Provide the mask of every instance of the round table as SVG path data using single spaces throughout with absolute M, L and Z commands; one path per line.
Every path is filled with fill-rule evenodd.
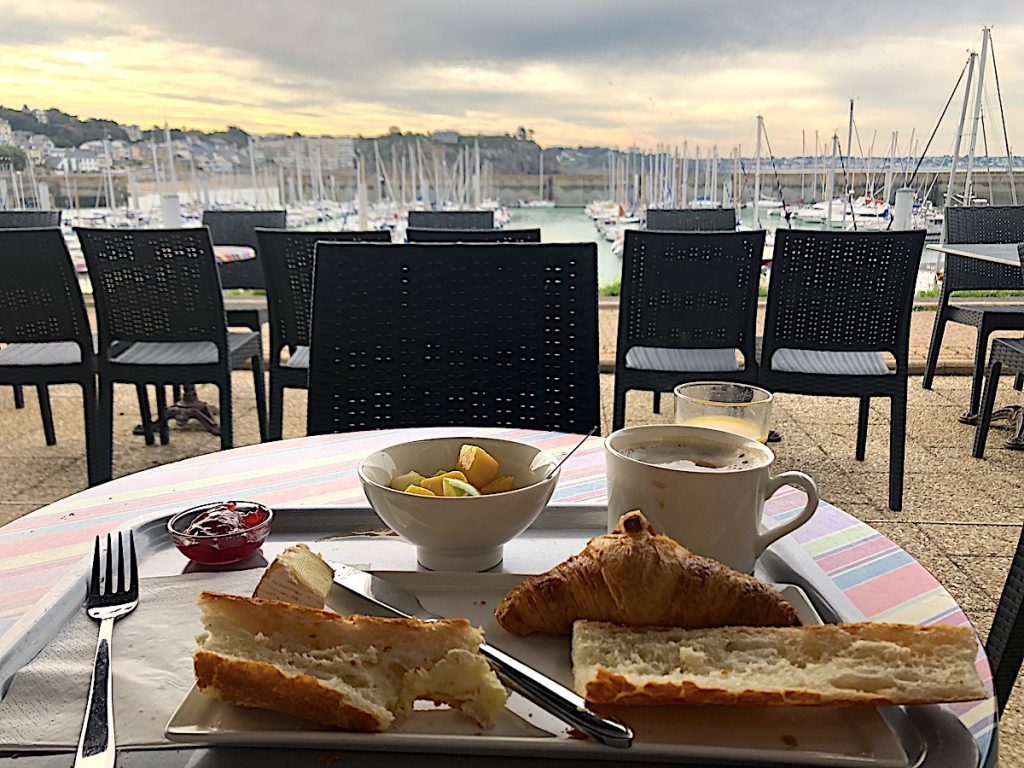
M 94 536 L 208 501 L 236 498 L 283 506 L 366 505 L 355 470 L 360 460 L 374 450 L 407 440 L 431 436 L 475 434 L 522 440 L 547 450 L 566 451 L 580 440 L 580 435 L 501 428 L 440 428 L 378 431 L 311 437 L 261 444 L 206 455 L 136 473 L 78 493 L 26 515 L 0 529 L 0 645 L 22 629 L 52 589 L 59 590 L 70 579 L 83 579 Z M 869 620 L 923 624 L 969 624 L 968 619 L 950 595 L 922 565 L 876 530 L 823 501 L 810 522 L 785 539 L 826 575 L 848 601 Z M 603 503 L 606 498 L 602 437 L 592 437 L 566 463 L 551 503 Z M 986 755 L 995 732 L 994 699 L 949 707 L 975 736 L 981 755 Z M 765 505 L 766 516 L 781 520 L 798 513 L 806 497 L 797 489 L 783 489 Z M 979 648 L 978 672 L 991 690 L 991 671 Z

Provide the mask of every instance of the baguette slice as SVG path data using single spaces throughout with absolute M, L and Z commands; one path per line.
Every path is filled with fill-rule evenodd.
M 536 632 L 570 635 L 574 621 L 581 619 L 612 622 L 634 626 L 658 626 L 696 628 L 727 626 L 799 626 L 798 615 L 774 588 L 711 559 L 691 553 L 669 537 L 657 534 L 641 512 L 633 510 L 622 517 L 613 533 L 590 539 L 584 550 L 545 573 L 529 577 L 506 594 L 494 611 L 496 619 L 505 630 L 521 636 Z
M 867 623 L 786 628 L 741 627 L 689 630 L 670 628 L 631 628 L 602 622 L 578 621 L 574 627 L 572 649 L 574 682 L 577 692 L 593 703 L 635 705 L 693 704 L 806 705 L 866 704 L 877 705 L 934 703 L 983 699 L 987 695 L 974 666 L 978 651 L 975 633 L 968 627 L 931 626 Z
M 427 699 L 455 706 L 482 725 L 490 725 L 503 707 L 508 694 L 478 650 L 484 636 L 464 618 L 433 621 L 346 616 L 282 602 L 204 592 L 198 597 L 205 629 L 193 658 L 197 685 L 202 692 L 229 703 L 281 712 L 348 730 L 383 731 L 400 715 L 410 712 L 416 699 Z

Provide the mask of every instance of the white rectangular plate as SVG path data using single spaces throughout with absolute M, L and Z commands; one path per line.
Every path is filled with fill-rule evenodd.
M 895 734 L 874 707 L 611 707 L 602 709 L 632 726 L 637 738 L 629 750 L 615 750 L 571 735 L 561 723 L 514 693 L 496 727 L 483 731 L 461 713 L 427 704 L 387 733 L 373 734 L 340 731 L 272 712 L 237 707 L 209 698 L 193 688 L 169 720 L 165 734 L 171 741 L 205 745 L 295 747 L 548 757 L 568 759 L 733 761 L 759 765 L 780 764 L 905 768 L 909 762 Z M 488 641 L 571 688 L 570 638 L 535 635 L 525 638 L 511 635 L 498 626 L 491 611 L 505 593 L 525 577 L 516 575 L 413 572 L 380 572 L 395 585 L 417 593 L 426 609 L 448 617 L 465 617 L 484 628 Z M 778 587 L 806 624 L 822 623 L 802 590 L 789 584 Z M 367 603 L 337 587 L 329 596 L 329 607 L 341 613 L 373 613 Z

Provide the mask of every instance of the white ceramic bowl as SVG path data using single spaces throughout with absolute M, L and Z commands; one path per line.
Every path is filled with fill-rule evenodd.
M 360 464 L 358 472 L 364 493 L 378 516 L 406 541 L 416 545 L 418 562 L 433 570 L 474 571 L 488 570 L 502 561 L 504 544 L 520 534 L 535 521 L 550 499 L 558 480 L 559 472 L 544 479 L 557 459 L 526 443 L 482 437 L 450 437 L 420 440 L 392 446 L 367 456 Z M 478 445 L 498 461 L 500 475 L 512 475 L 520 487 L 515 491 L 474 497 L 433 497 L 410 494 L 390 488 L 388 484 L 393 477 L 414 470 L 428 477 L 441 470 L 454 470 L 461 446 L 466 444 Z

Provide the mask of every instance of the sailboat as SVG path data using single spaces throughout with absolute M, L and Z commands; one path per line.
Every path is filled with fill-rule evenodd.
M 538 186 L 538 197 L 535 199 L 518 200 L 519 207 L 524 208 L 554 208 L 555 204 L 553 200 L 549 200 L 545 199 L 544 156 L 543 148 L 539 148 L 539 163 Z

